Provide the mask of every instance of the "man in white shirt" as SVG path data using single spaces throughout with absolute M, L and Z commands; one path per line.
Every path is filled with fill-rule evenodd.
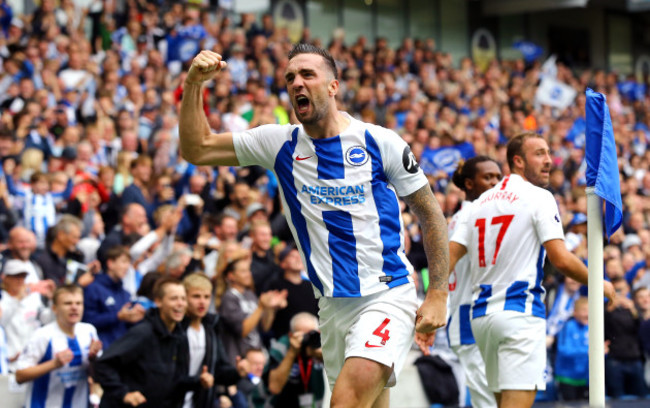
M 36 330 L 53 320 L 52 312 L 47 304 L 48 300 L 38 293 L 29 291 L 26 282 L 31 266 L 29 262 L 16 259 L 11 259 L 5 262 L 2 276 L 4 287 L 0 301 L 0 308 L 2 312 L 0 323 L 5 330 L 7 341 L 7 350 L 10 363 L 9 370 L 14 371 L 16 367 L 16 361 L 25 346 Z

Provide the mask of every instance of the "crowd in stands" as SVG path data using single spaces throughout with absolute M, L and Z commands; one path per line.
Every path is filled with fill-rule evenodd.
M 322 366 L 313 331 L 317 329 L 317 304 L 281 208 L 275 176 L 266 169 L 195 166 L 183 160 L 179 152 L 178 117 L 187 63 L 204 47 L 222 54 L 229 67 L 204 88 L 204 109 L 213 132 L 238 132 L 263 124 L 295 122 L 285 87 L 284 71 L 291 46 L 286 29 L 275 28 L 272 16 L 234 15 L 221 9 L 168 1 L 42 0 L 38 6 L 19 0 L 0 0 L 0 248 L 2 252 L 1 342 L 0 372 L 19 372 L 18 382 L 30 382 L 31 394 L 39 390 L 38 376 L 29 371 L 55 322 L 84 338 L 89 348 L 56 345 L 63 354 L 49 352 L 48 372 L 74 366 L 86 370 L 89 360 L 96 359 L 91 393 L 134 405 L 157 395 L 151 406 L 206 406 L 208 400 L 218 398 L 222 406 L 298 406 L 298 397 L 307 390 L 317 400 L 323 396 Z M 522 131 L 540 132 L 550 144 L 554 163 L 549 189 L 557 199 L 569 249 L 586 260 L 585 133 L 585 88 L 607 94 L 617 144 L 625 223 L 605 246 L 605 273 L 619 292 L 619 300 L 605 308 L 607 394 L 612 397 L 647 395 L 650 370 L 643 367 L 650 354 L 650 139 L 650 96 L 642 82 L 598 69 L 574 70 L 558 61 L 552 74 L 579 92 L 569 108 L 560 109 L 534 103 L 543 68 L 539 62 L 493 60 L 484 70 L 465 57 L 457 63 L 431 39 L 404 39 L 396 49 L 386 39 L 346 38 L 340 30 L 330 39 L 311 38 L 307 27 L 301 39 L 329 49 L 340 71 L 339 108 L 360 119 L 390 128 L 407 141 L 424 169 L 446 216 L 451 218 L 464 197 L 448 180 L 459 159 L 481 154 L 497 159 L 506 175 L 505 142 Z M 587 321 L 583 287 L 569 279 L 561 279 L 549 268 L 546 273 L 549 363 L 560 399 L 584 399 L 587 386 Z M 416 219 L 404 208 L 408 255 L 419 276 L 427 264 Z M 83 305 L 75 305 L 79 293 L 69 285 L 83 287 Z M 207 344 L 198 333 L 211 332 Z M 198 359 L 192 350 L 204 350 Z

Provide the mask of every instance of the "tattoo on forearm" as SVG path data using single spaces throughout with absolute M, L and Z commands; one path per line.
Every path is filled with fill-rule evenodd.
M 429 275 L 429 289 L 448 290 L 449 268 L 449 252 L 447 230 L 447 224 L 441 209 L 429 186 L 430 185 L 426 185 L 409 196 L 404 197 L 405 202 L 408 204 L 411 210 L 418 218 L 421 227 L 422 233 L 423 244 L 428 263 Z

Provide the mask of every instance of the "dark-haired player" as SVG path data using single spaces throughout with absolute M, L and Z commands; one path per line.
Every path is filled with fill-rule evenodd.
M 332 406 L 388 406 L 388 395 L 385 387 L 392 386 L 402 367 L 412 341 L 416 320 L 420 343 L 432 343 L 434 330 L 445 324 L 448 277 L 448 246 L 445 220 L 427 181 L 408 146 L 396 133 L 382 127 L 362 122 L 337 109 L 336 95 L 339 91 L 338 73 L 333 59 L 327 51 L 308 44 L 298 44 L 291 50 L 285 74 L 287 88 L 299 125 L 266 125 L 238 133 L 212 134 L 202 108 L 201 86 L 226 65 L 219 54 L 203 50 L 193 61 L 185 81 L 180 117 L 180 137 L 183 156 L 194 164 L 217 165 L 260 165 L 274 172 L 279 182 L 284 211 L 319 301 L 324 361 L 332 391 Z M 426 299 L 418 310 L 414 285 L 410 277 L 412 268 L 404 252 L 403 228 L 398 197 L 402 197 L 420 222 L 429 266 L 430 284 Z
M 450 276 L 449 287 L 449 318 L 447 328 L 449 344 L 458 357 L 464 371 L 473 406 L 483 408 L 497 406 L 492 392 L 488 389 L 485 374 L 485 365 L 471 330 L 470 317 L 472 294 L 470 263 L 467 257 L 463 257 L 456 265 Z M 495 161 L 485 156 L 478 156 L 470 159 L 459 166 L 453 175 L 452 180 L 455 185 L 465 192 L 465 198 L 460 209 L 451 219 L 448 232 L 451 237 L 458 221 L 470 208 L 469 204 L 483 193 L 497 184 L 502 175 L 500 168 Z

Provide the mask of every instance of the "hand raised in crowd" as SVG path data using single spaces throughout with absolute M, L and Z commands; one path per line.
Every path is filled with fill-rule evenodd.
M 74 357 L 74 353 L 69 348 L 64 350 L 63 350 L 55 354 L 54 359 L 55 363 L 57 367 L 62 367 L 68 364 L 72 361 Z
M 251 369 L 249 361 L 244 358 L 243 360 L 240 356 L 236 356 L 236 362 L 235 366 L 240 377 L 246 377 L 250 370 Z
M 208 368 L 204 365 L 202 368 L 202 371 L 199 377 L 200 383 L 203 388 L 208 389 L 212 387 L 214 383 L 214 378 L 212 374 L 208 372 Z
M 146 399 L 143 394 L 142 394 L 138 391 L 134 391 L 126 394 L 123 398 L 123 400 L 124 404 L 129 405 L 134 407 L 146 403 Z
M 277 290 L 272 290 L 265 292 L 260 295 L 259 302 L 261 306 L 265 309 L 272 309 L 277 310 L 285 308 L 287 305 L 287 297 L 288 293 L 286 289 L 281 291 Z
M 119 320 L 124 321 L 130 323 L 136 323 L 143 319 L 146 311 L 140 304 L 136 304 L 131 307 L 129 303 L 123 305 L 117 315 Z
M 186 77 L 185 82 L 189 84 L 199 84 L 204 82 L 213 78 L 215 74 L 226 67 L 227 63 L 223 61 L 221 55 L 209 50 L 202 50 L 193 60 L 191 66 Z
M 30 292 L 39 293 L 49 299 L 52 299 L 54 291 L 56 290 L 56 285 L 54 281 L 50 279 L 44 279 L 37 282 L 31 283 L 33 284 L 28 285 Z
M 98 339 L 92 339 L 91 342 L 89 349 L 88 356 L 91 360 L 96 358 L 103 348 L 103 343 Z

